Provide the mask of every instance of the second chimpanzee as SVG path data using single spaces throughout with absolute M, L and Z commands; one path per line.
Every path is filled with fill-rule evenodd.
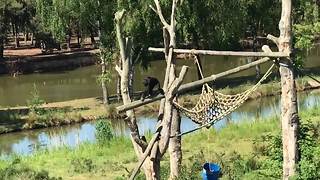
M 160 83 L 157 78 L 151 77 L 147 77 L 143 79 L 143 84 L 145 88 L 142 95 L 141 99 L 143 102 L 145 98 L 153 97 L 159 94 L 165 95 L 164 94 L 164 92 L 162 88 L 160 88 Z

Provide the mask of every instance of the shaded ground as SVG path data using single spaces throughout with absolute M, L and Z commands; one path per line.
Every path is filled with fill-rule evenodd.
M 70 51 L 59 51 L 51 53 L 46 54 L 42 54 L 40 49 L 33 48 L 31 49 L 21 49 L 5 50 L 6 56 L 6 60 L 0 62 L 0 74 L 11 74 L 12 76 L 16 76 L 20 74 L 24 74 L 36 72 L 45 72 L 65 70 L 69 70 L 74 69 L 80 67 L 92 65 L 96 64 L 98 59 L 96 55 L 99 51 L 99 49 L 92 49 L 88 48 L 74 49 Z
M 27 49 L 5 49 L 4 52 L 4 56 L 9 58 L 10 59 L 18 58 L 33 57 L 48 57 L 64 55 L 68 55 L 86 52 L 95 54 L 99 52 L 99 50 L 98 49 L 86 48 L 79 48 L 73 49 L 69 51 L 65 50 L 52 52 L 53 53 L 42 53 L 40 48 L 29 48 Z
M 19 41 L 20 46 L 16 48 L 15 43 L 13 37 L 9 38 L 9 42 L 5 45 L 4 56 L 7 57 L 11 58 L 16 57 L 24 57 L 39 56 L 44 55 L 41 50 L 42 49 L 34 47 L 34 45 L 31 45 L 31 40 L 29 39 L 26 41 L 23 40 L 24 37 L 20 36 Z M 59 51 L 52 49 L 53 50 L 49 53 L 46 54 L 55 54 L 72 53 L 81 51 L 85 51 L 94 50 L 89 38 L 83 38 L 82 46 L 80 49 L 77 42 L 77 38 L 76 37 L 72 37 L 70 47 L 71 45 L 71 50 L 69 50 L 63 49 Z M 96 39 L 97 43 L 100 40 Z M 62 43 L 65 44 L 67 43 Z
M 28 49 L 5 49 L 4 52 L 4 56 L 9 57 L 14 57 L 33 56 L 42 54 L 41 49 L 39 48 L 32 48 Z

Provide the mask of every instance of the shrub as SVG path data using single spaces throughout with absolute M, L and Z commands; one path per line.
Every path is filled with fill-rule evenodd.
M 105 120 L 101 119 L 99 120 L 98 120 L 95 127 L 96 127 L 96 138 L 99 144 L 102 144 L 109 141 L 110 140 L 114 137 L 113 132 L 113 130 L 110 122 L 109 122 Z
M 27 103 L 30 110 L 30 113 L 34 113 L 40 115 L 42 114 L 42 111 L 40 107 L 42 105 L 46 102 L 40 98 L 39 92 L 35 84 L 34 83 L 33 90 L 31 93 L 31 97 L 32 96 L 30 100 L 27 100 Z
M 76 159 L 72 159 L 71 162 L 72 171 L 76 173 L 83 173 L 92 172 L 94 170 L 96 166 L 94 165 L 92 160 L 88 158 L 74 158 Z
M 298 164 L 297 170 L 297 174 L 294 178 L 299 180 L 306 179 L 320 179 L 320 142 L 319 140 L 320 136 L 319 131 L 320 123 L 307 121 L 300 125 L 299 140 L 299 148 L 300 160 Z M 259 174 L 265 177 L 272 177 L 277 179 L 281 179 L 282 173 L 282 165 L 283 161 L 282 150 L 282 142 L 280 132 L 279 134 L 273 135 L 269 134 L 261 136 L 258 141 L 255 141 L 255 145 L 254 149 L 256 154 L 259 156 L 266 156 L 261 162 L 261 166 L 259 169 Z
M 36 171 L 28 167 L 24 164 L 21 163 L 20 159 L 16 158 L 18 159 L 13 160 L 8 166 L 2 169 L 0 169 L 0 180 L 1 178 L 6 179 L 16 179 L 35 180 L 60 180 L 63 178 L 59 177 L 50 177 L 48 172 L 44 170 Z

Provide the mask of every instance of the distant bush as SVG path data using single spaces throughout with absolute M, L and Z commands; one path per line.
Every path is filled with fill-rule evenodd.
M 304 122 L 300 125 L 299 140 L 299 150 L 300 160 L 298 164 L 297 171 L 297 175 L 293 178 L 298 180 L 311 179 L 320 179 L 320 122 L 308 122 Z M 255 144 L 254 149 L 258 156 L 263 156 L 267 157 L 261 162 L 261 168 L 259 168 L 259 174 L 265 177 L 272 177 L 277 179 L 281 179 L 282 175 L 282 165 L 283 161 L 282 152 L 282 142 L 280 134 L 272 135 L 268 134 L 262 136 Z
M 48 172 L 44 170 L 36 171 L 28 167 L 24 164 L 21 163 L 20 159 L 16 158 L 18 159 L 13 160 L 11 164 L 10 164 L 6 167 L 2 169 L 0 169 L 0 179 L 9 180 L 13 179 L 34 180 L 62 180 L 62 178 L 60 177 L 50 177 Z
M 34 113 L 40 115 L 42 114 L 41 108 L 40 108 L 45 102 L 44 100 L 40 98 L 39 92 L 35 84 L 33 86 L 33 91 L 31 93 L 31 99 L 27 100 L 28 108 L 29 106 L 30 113 Z
M 96 138 L 99 144 L 102 144 L 107 142 L 113 138 L 114 137 L 113 132 L 113 130 L 110 122 L 109 122 L 105 120 L 101 119 L 99 120 L 98 120 L 95 127 L 96 127 Z
M 74 158 L 76 159 L 72 159 L 71 162 L 72 171 L 76 173 L 83 173 L 92 172 L 95 168 L 96 167 L 91 159 L 87 158 Z

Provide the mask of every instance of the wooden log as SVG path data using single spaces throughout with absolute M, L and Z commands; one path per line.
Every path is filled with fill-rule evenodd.
M 186 92 L 191 89 L 201 86 L 206 83 L 209 83 L 214 81 L 217 79 L 234 74 L 248 69 L 256 66 L 257 65 L 265 63 L 271 60 L 270 58 L 266 57 L 264 58 L 263 58 L 245 65 L 240 66 L 221 73 L 207 77 L 203 79 L 193 82 L 182 85 L 178 88 L 177 92 L 178 94 L 182 94 Z M 158 96 L 151 99 L 146 99 L 143 101 L 139 100 L 126 105 L 123 105 L 116 108 L 118 113 L 124 112 L 124 111 L 142 106 L 159 100 L 163 98 L 164 98 L 163 94 Z
M 290 57 L 290 54 L 286 52 L 247 52 L 229 51 L 222 51 L 204 50 L 199 50 L 181 49 L 174 49 L 174 53 L 183 54 L 190 54 L 203 55 L 222 56 L 231 56 L 250 57 Z M 159 48 L 149 47 L 148 50 L 152 52 L 163 52 L 164 54 L 164 48 Z
M 157 142 L 159 136 L 162 128 L 158 128 L 161 129 L 159 130 L 154 134 L 147 147 L 139 161 L 138 165 L 136 167 L 133 171 L 129 179 L 132 180 L 133 180 L 142 166 L 144 162 L 150 153 L 153 148 L 153 147 L 155 143 L 156 142 Z
M 294 179 L 297 169 L 300 156 L 299 155 L 299 133 L 300 119 L 298 115 L 298 111 L 297 92 L 295 81 L 295 72 L 293 67 L 294 57 L 289 57 L 291 58 L 283 59 L 283 65 L 279 69 L 281 80 L 281 124 L 282 130 L 283 162 L 283 175 L 282 179 L 285 180 Z M 290 53 L 293 46 L 292 42 L 293 38 L 292 33 L 292 0 L 282 0 L 282 7 L 281 18 L 279 24 L 279 28 L 280 32 L 278 48 L 280 52 L 288 52 Z

